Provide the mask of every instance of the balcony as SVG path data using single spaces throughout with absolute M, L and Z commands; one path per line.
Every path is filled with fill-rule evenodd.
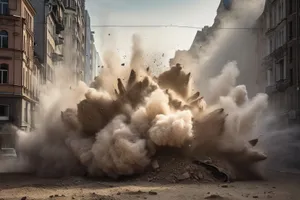
M 281 79 L 275 82 L 275 83 L 271 85 L 266 87 L 265 90 L 266 93 L 269 94 L 275 93 L 278 92 L 284 92 L 290 85 L 290 81 L 286 79 Z
M 64 0 L 63 2 L 65 9 L 71 10 L 75 12 L 76 12 L 76 4 L 75 0 L 68 0 L 70 1 Z
M 51 58 L 53 62 L 58 62 L 63 61 L 63 55 L 62 54 L 52 53 Z
M 62 31 L 64 30 L 63 15 L 63 9 L 64 9 L 62 4 L 58 2 L 60 2 L 61 1 L 56 1 L 56 2 L 52 4 L 52 10 L 51 15 L 54 21 L 56 30 L 56 34 L 58 34 Z
M 272 65 L 272 60 L 273 60 L 271 55 L 267 55 L 269 56 L 265 56 L 262 60 L 262 65 L 266 65 L 264 66 L 268 67 Z
M 55 45 L 62 45 L 64 43 L 64 39 L 61 35 L 57 35 L 55 38 Z
M 265 93 L 269 95 L 276 92 L 276 85 L 275 84 L 273 85 L 267 86 L 265 89 Z
M 276 82 L 275 87 L 276 85 L 276 90 L 279 92 L 284 92 L 290 85 L 290 81 L 286 79 L 281 79 L 277 81 Z

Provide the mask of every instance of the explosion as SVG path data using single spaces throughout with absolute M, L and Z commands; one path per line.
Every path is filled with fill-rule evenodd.
M 89 87 L 82 82 L 74 89 L 60 85 L 56 89 L 50 90 L 41 102 L 40 123 L 36 130 L 27 133 L 20 130 L 16 130 L 17 135 L 16 148 L 23 160 L 27 161 L 29 170 L 41 176 L 85 175 L 115 178 L 147 172 L 149 166 L 162 152 L 167 151 L 170 159 L 177 156 L 180 151 L 184 157 L 192 160 L 206 156 L 219 159 L 228 164 L 233 170 L 235 178 L 248 178 L 259 173 L 256 167 L 259 162 L 265 160 L 266 156 L 254 147 L 259 139 L 254 138 L 256 123 L 263 111 L 267 106 L 267 95 L 261 93 L 249 100 L 245 85 L 235 86 L 235 80 L 239 73 L 235 62 L 228 63 L 219 76 L 210 81 L 210 92 L 206 101 L 200 92 L 195 92 L 196 86 L 192 85 L 192 78 L 190 73 L 186 73 L 181 65 L 177 64 L 158 76 L 154 76 L 149 68 L 144 68 L 141 49 L 134 43 L 134 52 L 131 64 L 132 68 L 128 67 L 120 73 L 115 66 L 106 67 L 103 72 Z M 120 76 L 128 76 L 127 80 Z M 118 72 L 117 76 L 111 71 Z

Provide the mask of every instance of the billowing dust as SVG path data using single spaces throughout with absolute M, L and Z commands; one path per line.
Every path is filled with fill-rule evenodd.
M 201 91 L 196 91 L 197 87 L 192 84 L 192 75 L 184 71 L 181 65 L 177 64 L 158 76 L 153 76 L 150 69 L 143 66 L 143 52 L 139 45 L 138 37 L 134 36 L 133 55 L 130 66 L 124 67 L 115 63 L 113 55 L 105 57 L 106 63 L 100 76 L 96 78 L 90 87 L 81 82 L 75 87 L 71 87 L 63 82 L 57 82 L 56 86 L 49 89 L 41 99 L 40 111 L 37 117 L 38 127 L 32 132 L 17 131 L 16 147 L 20 156 L 28 165 L 26 169 L 42 176 L 83 175 L 117 178 L 123 176 L 146 173 L 151 163 L 167 150 L 167 159 L 172 159 L 181 154 L 186 158 L 191 160 L 205 156 L 213 157 L 227 163 L 233 170 L 235 177 L 241 178 L 260 173 L 256 166 L 260 162 L 266 159 L 266 155 L 255 148 L 258 138 L 253 138 L 257 121 L 267 106 L 267 94 L 258 94 L 253 99 L 248 99 L 246 87 L 242 85 L 235 85 L 235 80 L 239 74 L 235 61 L 226 65 L 220 75 L 211 79 L 208 98 L 201 97 Z

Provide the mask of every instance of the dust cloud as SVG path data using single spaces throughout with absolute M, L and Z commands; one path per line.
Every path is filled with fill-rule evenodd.
M 193 85 L 191 75 L 184 72 L 180 64 L 174 66 L 157 76 L 153 76 L 150 69 L 145 67 L 142 50 L 139 45 L 139 41 L 135 35 L 133 41 L 133 56 L 130 65 L 119 70 L 121 66 L 109 52 L 105 59 L 105 65 L 101 75 L 89 86 L 81 82 L 75 86 L 70 86 L 62 77 L 58 77 L 56 84 L 47 88 L 47 92 L 41 97 L 40 112 L 37 119 L 37 129 L 31 132 L 26 132 L 13 128 L 16 135 L 16 148 L 22 160 L 26 164 L 26 170 L 35 173 L 40 176 L 53 177 L 72 175 L 107 176 L 113 178 L 142 173 L 146 171 L 152 161 L 160 151 L 164 151 L 164 147 L 171 147 L 184 151 L 188 157 L 196 157 L 204 155 L 215 156 L 229 163 L 234 169 L 236 176 L 245 176 L 245 168 L 255 174 L 259 171 L 251 169 L 258 163 L 266 159 L 266 155 L 255 148 L 255 144 L 251 142 L 257 130 L 256 122 L 267 107 L 267 95 L 259 94 L 253 98 L 248 98 L 245 85 L 235 85 L 239 71 L 235 62 L 228 63 L 217 77 L 210 79 L 208 101 L 203 98 L 200 92 L 196 92 L 197 87 Z M 170 157 L 177 156 L 171 153 Z
M 196 39 L 192 45 L 190 51 L 177 51 L 175 57 L 170 61 L 172 64 L 181 63 L 186 69 L 192 73 L 196 83 L 204 96 L 209 94 L 208 88 L 209 80 L 218 75 L 224 65 L 229 62 L 236 61 L 239 65 L 240 74 L 237 78 L 237 83 L 247 85 L 249 96 L 253 96 L 258 92 L 260 92 L 255 77 L 257 77 L 259 66 L 257 66 L 258 60 L 256 51 L 257 45 L 257 33 L 262 30 L 256 28 L 256 23 L 263 11 L 265 0 L 237 0 L 232 3 L 230 10 L 226 10 L 221 3 L 218 9 L 214 24 L 209 28 L 207 27 L 202 30 L 202 36 L 201 34 Z
M 139 36 L 133 35 L 132 59 L 128 67 L 121 66 L 120 59 L 114 51 L 108 51 L 103 55 L 104 67 L 99 75 L 89 87 L 81 81 L 78 85 L 70 85 L 63 77 L 57 76 L 56 85 L 47 86 L 41 98 L 36 131 L 26 132 L 14 128 L 10 130 L 16 134 L 16 148 L 22 160 L 24 170 L 32 172 L 40 176 L 55 177 L 70 175 L 84 175 L 117 178 L 146 172 L 150 164 L 165 147 L 171 147 L 184 151 L 187 157 L 197 157 L 206 156 L 215 157 L 227 163 L 233 169 L 235 178 L 251 178 L 260 176 L 260 171 L 256 169 L 258 165 L 268 157 L 256 147 L 258 139 L 257 134 L 260 130 L 259 122 L 268 105 L 268 98 L 266 94 L 258 94 L 252 98 L 248 97 L 246 85 L 236 85 L 240 72 L 236 62 L 227 53 L 232 52 L 224 48 L 231 44 L 235 44 L 232 49 L 240 49 L 238 42 L 234 41 L 235 35 L 219 33 L 219 37 L 210 42 L 208 49 L 203 54 L 201 63 L 201 75 L 197 70 L 194 62 L 184 62 L 185 66 L 172 59 L 170 69 L 158 75 L 153 73 L 151 68 L 146 66 L 144 52 L 141 46 Z M 207 78 L 202 68 L 221 72 Z M 252 15 L 242 18 L 237 14 L 238 23 L 247 24 Z M 170 153 L 170 159 L 176 157 L 176 153 Z M 193 77 L 201 81 L 194 84 Z M 222 70 L 216 70 L 219 66 L 224 66 Z

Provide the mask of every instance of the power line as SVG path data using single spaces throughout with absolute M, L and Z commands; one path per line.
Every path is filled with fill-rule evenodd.
M 117 25 L 112 24 L 108 25 L 91 25 L 92 28 L 112 28 L 179 28 L 196 29 L 203 29 L 204 27 L 191 26 L 185 25 L 175 25 L 171 24 L 167 25 Z M 235 30 L 256 30 L 256 29 L 260 30 L 262 28 L 248 27 L 220 27 L 215 29 Z

